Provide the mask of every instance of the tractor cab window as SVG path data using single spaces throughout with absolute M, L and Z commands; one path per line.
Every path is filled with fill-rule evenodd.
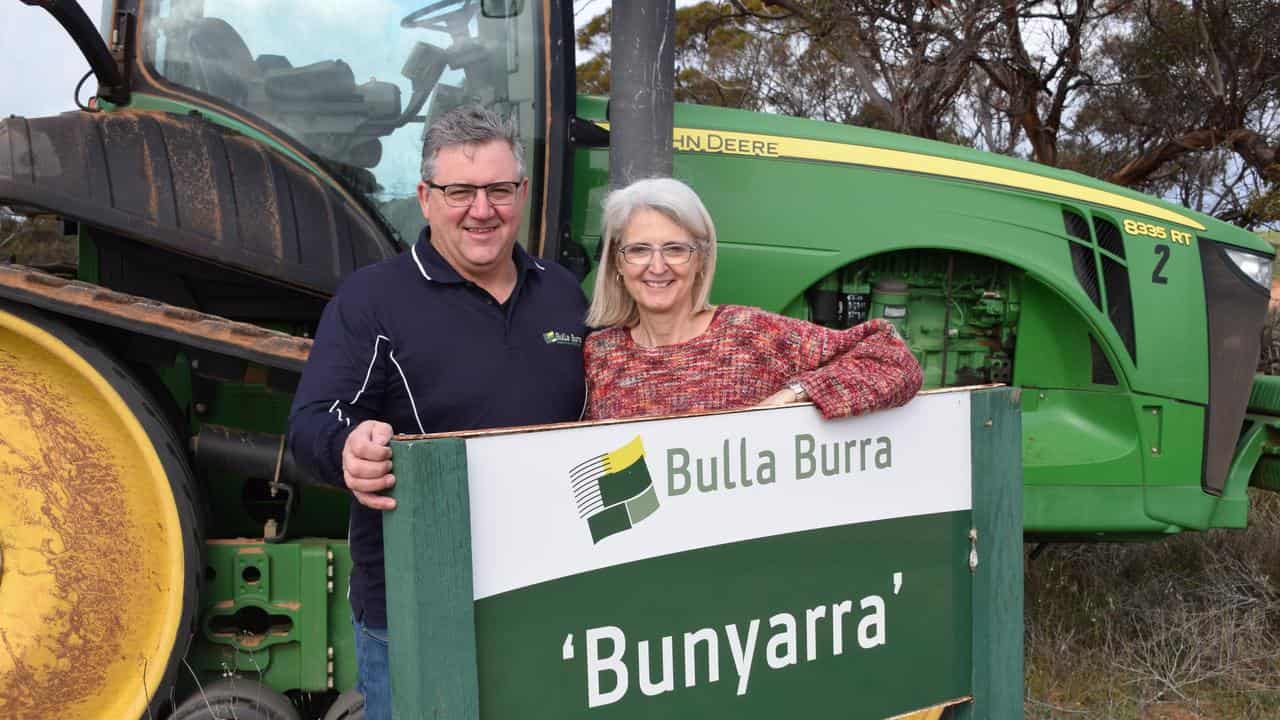
M 438 115 L 465 102 L 478 102 L 516 118 L 526 145 L 526 158 L 534 158 L 535 46 L 534 13 L 522 3 L 469 0 L 382 0 L 372 3 L 351 3 L 344 0 L 165 0 L 148 4 L 143 29 L 145 64 L 180 96 L 186 87 L 249 114 L 305 146 L 351 189 L 369 199 L 406 241 L 413 242 L 423 224 L 416 197 L 423 129 Z

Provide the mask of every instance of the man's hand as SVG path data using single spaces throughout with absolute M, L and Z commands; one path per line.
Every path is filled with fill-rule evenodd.
M 381 510 L 392 510 L 396 504 L 394 499 L 378 494 L 394 485 L 395 479 L 391 472 L 391 451 L 388 445 L 394 431 L 389 424 L 373 420 L 367 420 L 360 423 L 346 439 L 342 454 L 342 462 L 344 481 L 359 503 L 372 509 Z

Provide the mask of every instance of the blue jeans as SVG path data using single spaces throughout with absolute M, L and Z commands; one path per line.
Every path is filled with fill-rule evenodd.
M 358 677 L 357 687 L 365 697 L 364 720 L 391 720 L 391 690 L 390 685 L 387 630 L 368 627 L 353 617 L 352 622 L 354 630 Z

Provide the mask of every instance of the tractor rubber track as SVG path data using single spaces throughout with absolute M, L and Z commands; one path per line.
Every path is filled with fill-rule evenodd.
M 118 292 L 90 283 L 70 280 L 20 265 L 0 264 L 0 296 L 59 314 L 167 340 L 187 346 L 293 372 L 301 372 L 310 351 L 312 340 L 136 296 Z

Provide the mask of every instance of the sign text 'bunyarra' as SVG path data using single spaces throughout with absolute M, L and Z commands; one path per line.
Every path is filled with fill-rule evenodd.
M 631 643 L 624 628 L 614 625 L 586 628 L 585 639 L 588 708 L 617 703 L 633 690 L 650 697 L 721 680 L 720 648 L 727 645 L 733 668 L 727 668 L 736 678 L 736 695 L 747 695 L 754 667 L 777 671 L 802 662 L 808 663 L 843 655 L 847 648 L 870 650 L 888 643 L 886 598 L 878 594 L 869 594 L 857 600 L 843 599 L 797 611 L 780 611 L 767 618 L 754 618 L 747 622 L 708 627 Z M 578 649 L 574 632 L 566 635 L 561 648 L 562 661 L 574 660 Z M 904 574 L 896 571 L 892 576 L 892 595 L 901 593 Z M 767 623 L 768 638 L 762 642 L 762 628 Z M 682 650 L 678 657 L 675 650 L 678 641 Z

